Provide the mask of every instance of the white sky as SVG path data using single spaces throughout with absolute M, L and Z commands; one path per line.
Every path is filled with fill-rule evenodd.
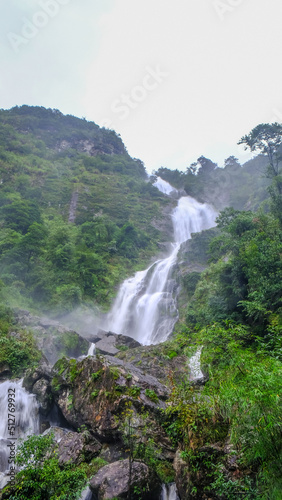
M 144 161 L 148 171 L 163 166 L 184 170 L 202 154 L 222 166 L 225 157 L 236 155 L 242 162 L 249 158 L 236 144 L 240 137 L 262 122 L 282 121 L 281 64 L 282 31 L 281 27 L 282 11 L 282 0 L 164 0 L 0 0 L 2 7 L 0 24 L 1 32 L 0 107 L 5 108 L 25 104 L 57 108 L 63 112 L 92 120 L 101 125 L 108 125 L 120 134 L 130 154 Z

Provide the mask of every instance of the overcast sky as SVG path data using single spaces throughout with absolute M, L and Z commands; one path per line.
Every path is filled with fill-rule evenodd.
M 63 112 L 88 119 L 113 129 L 120 134 L 130 154 L 144 161 L 148 171 L 164 166 L 184 170 L 202 154 L 221 165 L 228 156 L 235 155 L 242 162 L 249 158 L 237 145 L 239 138 L 261 122 L 282 121 L 281 62 L 282 32 L 281 28 L 282 0 L 164 0 L 1 0 L 1 67 L 0 82 L 1 98 L 0 107 L 5 108 L 25 104 L 56 108 Z

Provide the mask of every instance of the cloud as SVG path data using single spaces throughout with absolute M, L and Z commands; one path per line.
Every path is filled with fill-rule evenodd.
M 282 109 L 281 94 L 281 73 L 277 70 L 280 54 L 282 5 L 280 0 L 274 0 L 267 6 L 263 0 L 222 0 L 232 3 L 232 10 L 227 10 L 222 21 L 215 8 L 213 0 L 124 0 L 83 1 L 71 0 L 39 0 L 43 2 L 62 2 L 59 11 L 15 54 L 7 37 L 8 32 L 21 33 L 24 18 L 32 21 L 36 13 L 42 8 L 37 0 L 10 0 L 0 21 L 2 54 L 1 64 L 4 69 L 1 79 L 2 108 L 24 103 L 58 108 L 63 112 L 86 117 L 103 126 L 105 121 L 121 135 L 130 153 L 144 160 L 149 171 L 161 165 L 183 169 L 202 154 L 221 164 L 227 156 L 233 154 L 244 160 L 245 156 L 237 147 L 237 140 L 258 123 L 272 120 L 274 109 Z M 167 75 L 159 81 L 149 76 L 151 70 Z M 117 110 L 122 104 L 123 112 Z

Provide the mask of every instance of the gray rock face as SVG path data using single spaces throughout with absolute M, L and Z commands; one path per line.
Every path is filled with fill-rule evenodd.
M 76 464 L 79 464 L 83 461 L 90 461 L 93 457 L 98 455 L 102 447 L 100 443 L 94 438 L 90 436 L 88 432 L 85 432 L 81 434 L 74 432 L 70 431 L 62 437 L 59 443 L 58 455 L 60 464 L 68 462 Z
M 9 365 L 6 363 L 1 363 L 0 366 L 0 380 L 9 377 L 11 375 L 11 371 Z
M 44 434 L 42 435 L 47 435 L 51 433 L 54 435 L 54 439 L 56 443 L 59 443 L 66 434 L 70 432 L 69 430 L 61 427 L 55 426 L 51 426 L 53 427 L 50 427 L 42 433 Z
M 94 335 L 86 337 L 90 342 L 95 343 L 96 349 L 102 354 L 108 354 L 113 356 L 119 353 L 119 351 L 125 348 L 135 348 L 140 346 L 141 344 L 132 338 L 124 335 L 120 335 L 113 332 L 107 332 L 101 329 Z
M 115 498 L 127 499 L 130 498 L 135 499 L 139 498 L 143 500 L 151 500 L 159 497 L 160 486 L 153 476 L 151 475 L 148 466 L 141 462 L 133 462 L 131 474 L 131 483 L 129 488 L 129 460 L 123 460 L 108 465 L 99 470 L 97 474 L 90 480 L 90 488 L 99 500 L 103 500 Z M 139 494 L 134 494 L 136 490 L 138 490 Z
M 57 360 L 63 356 L 75 357 L 76 358 L 82 355 L 86 355 L 89 347 L 89 342 L 73 330 L 62 325 L 56 320 L 32 316 L 28 311 L 20 310 L 17 313 L 17 321 L 21 327 L 32 329 L 38 349 L 46 356 L 47 360 L 50 364 L 54 364 Z
M 35 384 L 33 386 L 33 393 L 37 395 L 37 398 L 40 404 L 40 409 L 42 414 L 46 416 L 49 412 L 50 411 L 52 406 L 53 400 L 51 393 L 49 381 L 44 378 L 40 378 L 42 379 L 37 380 Z

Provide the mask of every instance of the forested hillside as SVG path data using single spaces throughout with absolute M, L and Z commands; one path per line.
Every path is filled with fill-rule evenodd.
M 147 176 L 142 162 L 129 156 L 121 140 L 114 131 L 101 129 L 93 123 L 70 116 L 64 116 L 59 111 L 35 107 L 23 106 L 0 112 L 0 217 L 1 221 L 0 266 L 3 296 L 9 297 L 10 304 L 39 308 L 46 311 L 68 310 L 88 300 L 104 305 L 108 303 L 115 291 L 115 286 L 137 266 L 158 252 L 158 243 L 168 237 L 156 228 L 164 210 L 170 203 L 157 189 L 147 182 Z

